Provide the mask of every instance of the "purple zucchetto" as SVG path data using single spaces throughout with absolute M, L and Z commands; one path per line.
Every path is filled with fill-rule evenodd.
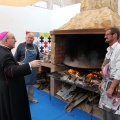
M 8 32 L 6 31 L 2 32 L 0 34 L 0 39 L 1 41 Z

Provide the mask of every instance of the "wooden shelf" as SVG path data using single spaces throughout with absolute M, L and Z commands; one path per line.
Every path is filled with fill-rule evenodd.
M 42 66 L 50 68 L 54 66 L 52 63 L 50 63 L 42 62 L 41 64 Z

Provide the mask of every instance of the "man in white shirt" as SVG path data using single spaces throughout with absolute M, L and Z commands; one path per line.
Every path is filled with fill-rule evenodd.
M 104 120 L 120 120 L 120 92 L 119 88 L 120 78 L 120 45 L 118 41 L 120 33 L 118 28 L 116 27 L 111 27 L 106 29 L 105 30 L 105 42 L 109 44 L 109 48 L 108 46 L 107 51 L 102 67 L 103 77 L 103 79 L 100 85 L 99 84 L 99 88 L 101 91 L 101 95 L 99 103 L 99 107 L 105 110 L 104 115 Z

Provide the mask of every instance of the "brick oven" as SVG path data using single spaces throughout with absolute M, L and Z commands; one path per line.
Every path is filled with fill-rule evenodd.
M 51 63 L 55 66 L 53 70 L 52 68 L 52 71 L 61 71 L 59 72 L 66 70 L 71 69 L 71 68 L 75 70 L 82 71 L 86 72 L 94 70 L 100 71 L 101 70 L 101 66 L 106 52 L 107 45 L 105 42 L 104 36 L 105 30 L 101 28 L 99 29 L 97 29 L 93 28 L 95 29 L 90 29 L 72 30 L 59 30 L 51 31 L 52 42 L 51 45 L 52 46 L 51 53 Z M 51 78 L 51 94 L 54 95 L 61 89 L 61 81 Z M 93 113 L 98 115 L 95 116 L 101 117 L 102 116 L 97 113 L 102 113 L 97 109 L 95 110 L 100 112 L 95 113 Z
M 106 52 L 107 44 L 105 44 L 104 34 L 105 30 L 100 28 L 101 29 L 90 29 L 72 30 L 59 30 L 51 31 L 52 42 L 51 43 L 52 48 L 51 51 L 51 62 L 53 67 L 51 67 L 51 72 L 56 71 L 63 71 L 71 68 L 80 71 L 85 71 L 85 72 L 93 70 L 99 71 L 101 70 L 101 66 Z M 57 91 L 57 87 L 59 86 L 58 81 L 57 81 L 52 78 L 51 79 L 51 94 L 54 95 L 55 95 Z
M 105 44 L 104 33 L 105 32 L 104 29 L 88 29 L 84 30 L 80 29 L 82 30 L 71 30 L 73 31 L 67 30 L 68 31 L 63 30 L 55 31 L 51 31 L 52 41 L 52 51 L 51 62 L 54 64 L 58 64 L 63 63 L 67 65 L 72 67 L 85 68 L 100 68 L 103 61 L 104 56 L 105 56 L 107 44 Z
M 115 26 L 119 27 L 120 25 L 119 21 L 120 17 L 117 12 L 118 0 L 82 0 L 81 3 L 81 12 L 74 17 L 72 18 L 66 23 L 58 29 L 54 30 L 50 32 L 52 40 L 51 45 L 52 46 L 51 51 L 51 62 L 54 67 L 51 68 L 51 72 L 56 71 L 64 71 L 65 69 L 72 68 L 79 70 L 101 70 L 101 66 L 105 55 L 107 46 L 108 46 L 105 42 L 104 36 L 106 27 Z M 60 83 L 56 80 L 52 78 L 51 79 L 51 94 L 54 95 L 57 91 L 57 87 L 59 87 Z M 65 65 L 64 67 L 61 65 Z
M 51 63 L 55 66 L 53 70 L 52 71 L 56 70 L 56 65 L 57 66 L 59 69 L 58 64 L 64 63 L 69 66 L 79 68 L 93 68 L 95 69 L 100 68 L 104 58 L 104 56 L 106 52 L 107 44 L 105 44 L 104 33 L 105 33 L 105 29 L 106 27 L 115 26 L 120 27 L 120 17 L 118 14 L 118 0 L 82 0 L 81 3 L 80 13 L 79 13 L 62 26 L 59 28 L 50 32 L 52 40 L 51 47 L 52 45 L 51 52 Z M 54 88 L 55 84 L 51 87 Z

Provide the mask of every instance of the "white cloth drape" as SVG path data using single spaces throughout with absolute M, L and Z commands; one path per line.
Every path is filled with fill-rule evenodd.
M 16 7 L 28 6 L 40 1 L 42 0 L 0 0 L 0 5 L 11 6 L 18 6 Z

